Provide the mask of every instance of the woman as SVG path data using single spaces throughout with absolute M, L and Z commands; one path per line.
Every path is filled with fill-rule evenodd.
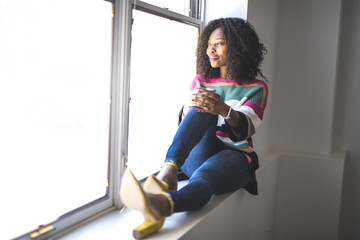
M 142 188 L 129 169 L 125 171 L 120 192 L 121 198 L 125 206 L 142 211 L 145 217 L 145 222 L 137 227 L 133 232 L 135 238 L 142 238 L 160 229 L 166 216 L 170 215 L 175 212 L 192 211 L 202 208 L 210 199 L 212 195 L 230 192 L 243 188 L 252 194 L 257 195 L 257 183 L 255 177 L 255 171 L 258 167 L 257 154 L 253 151 L 251 137 L 261 122 L 266 104 L 268 91 L 265 82 L 254 78 L 258 75 L 265 78 L 259 68 L 266 50 L 253 28 L 247 21 L 237 18 L 226 18 L 211 21 L 205 28 L 200 37 L 197 49 L 197 74 L 191 85 L 191 95 L 184 106 L 180 117 L 181 123 L 165 158 L 165 163 L 156 177 L 150 176 Z M 188 184 L 181 189 L 177 191 L 177 174 L 180 170 L 190 178 Z

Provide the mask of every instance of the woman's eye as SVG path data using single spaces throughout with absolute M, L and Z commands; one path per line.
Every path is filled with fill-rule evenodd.
M 209 43 L 208 42 L 208 47 L 217 46 L 223 46 L 224 44 L 224 42 L 217 42 L 213 44 Z

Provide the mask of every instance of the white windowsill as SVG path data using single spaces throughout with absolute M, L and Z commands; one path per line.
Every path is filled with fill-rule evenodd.
M 126 208 L 120 211 L 114 211 L 67 234 L 59 239 L 63 240 L 82 239 L 90 240 L 93 239 L 134 239 L 132 236 L 132 229 L 143 222 L 143 217 L 141 213 L 135 210 Z M 163 226 L 158 232 L 151 235 L 145 239 L 162 239 L 166 240 L 173 239 L 178 239 L 199 223 L 203 219 L 215 208 L 228 197 L 232 194 L 230 193 L 221 195 L 214 196 L 207 205 L 200 210 L 195 212 L 190 212 L 176 213 L 166 218 Z M 180 188 L 185 185 L 188 181 L 182 181 L 178 183 Z
M 118 239 L 134 239 L 132 235 L 132 229 L 142 223 L 143 217 L 141 213 L 135 210 L 130 209 L 126 209 L 119 211 L 113 211 L 103 216 L 80 227 L 58 239 L 64 240 L 83 239 L 90 240 L 107 239 L 105 240 Z M 237 191 L 236 192 L 213 196 L 207 205 L 195 212 L 188 212 L 176 213 L 171 216 L 167 217 L 163 226 L 158 232 L 151 235 L 145 239 L 162 239 L 166 240 L 179 239 L 195 227 L 227 199 L 234 194 L 237 194 Z M 257 171 L 257 175 L 271 162 L 279 157 L 279 153 L 274 152 L 262 157 L 260 161 L 260 167 Z M 188 181 L 182 181 L 178 183 L 180 188 L 185 185 Z M 244 191 L 246 190 L 240 189 L 239 191 Z

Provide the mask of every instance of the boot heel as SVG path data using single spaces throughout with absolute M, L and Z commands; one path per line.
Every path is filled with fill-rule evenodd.
M 133 230 L 133 235 L 136 239 L 140 239 L 159 230 L 162 226 L 166 217 L 159 218 L 158 220 L 155 216 L 151 211 L 149 205 L 149 200 L 142 187 L 133 174 L 130 170 L 126 169 L 124 173 L 120 190 L 120 196 L 122 201 L 126 207 L 132 208 L 142 212 L 144 216 L 145 221 Z
M 133 234 L 134 238 L 138 239 L 142 239 L 147 236 L 153 233 L 158 231 L 162 227 L 165 218 L 164 217 L 160 219 L 159 219 L 155 222 L 144 221 L 143 223 L 138 226 L 133 230 Z

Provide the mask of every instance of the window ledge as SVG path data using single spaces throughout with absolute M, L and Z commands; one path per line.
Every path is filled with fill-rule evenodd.
M 143 222 L 143 217 L 141 213 L 135 210 L 126 208 L 120 211 L 114 211 L 75 230 L 58 239 L 62 240 L 79 239 L 133 239 L 132 234 L 132 229 Z M 229 193 L 227 194 L 219 195 L 212 197 L 209 203 L 199 211 L 193 212 L 176 213 L 166 218 L 163 226 L 160 231 L 149 236 L 147 239 L 162 239 L 166 240 L 173 239 L 178 239 L 194 227 L 200 222 L 214 209 L 233 193 Z M 187 181 L 179 181 L 179 187 L 186 185 Z
M 122 210 L 113 211 L 93 221 L 91 221 L 86 224 L 63 236 L 59 239 L 63 240 L 82 239 L 90 240 L 94 239 L 133 239 L 132 234 L 132 229 L 143 222 L 143 217 L 141 213 L 135 210 L 126 208 Z M 239 191 L 245 191 L 241 189 L 236 192 L 213 196 L 209 202 L 200 210 L 193 212 L 188 212 L 176 213 L 166 218 L 163 227 L 156 233 L 151 235 L 146 239 L 162 239 L 166 240 L 173 239 L 179 239 L 205 219 L 209 214 L 223 203 L 229 197 Z M 260 158 L 260 167 L 257 172 L 260 173 L 269 163 L 278 158 L 279 154 L 277 153 L 272 153 L 270 154 L 266 154 L 266 157 Z M 179 181 L 178 186 L 180 188 L 187 184 L 187 181 Z
M 213 229 L 206 234 L 211 234 L 212 239 L 220 235 L 230 227 L 235 227 L 231 230 L 237 234 L 249 234 L 266 235 L 274 233 L 274 214 L 273 210 L 275 206 L 277 174 L 278 163 L 281 156 L 291 156 L 304 156 L 305 159 L 319 159 L 340 160 L 345 158 L 345 153 L 332 153 L 328 156 L 308 155 L 297 154 L 284 152 L 269 152 L 260 157 L 260 167 L 257 172 L 257 175 L 260 186 L 263 190 L 261 199 L 248 194 L 242 189 L 231 193 L 213 196 L 209 203 L 199 211 L 193 212 L 176 213 L 166 219 L 164 225 L 160 231 L 148 237 L 147 239 L 198 239 L 193 237 L 200 231 L 202 235 L 207 233 L 203 231 L 204 225 Z M 140 212 L 130 209 L 125 209 L 122 211 L 113 211 L 105 215 L 100 218 L 90 222 L 59 238 L 63 240 L 82 239 L 90 240 L 94 239 L 133 239 L 132 234 L 132 229 L 143 222 L 143 217 Z M 230 213 L 237 213 L 241 218 L 233 222 L 242 223 L 244 227 L 234 226 L 231 224 L 224 226 L 223 216 Z M 264 227 L 255 233 L 251 231 L 254 218 L 262 223 Z M 185 185 L 188 181 L 182 181 L 178 183 L 180 188 Z M 212 221 L 214 218 L 218 226 L 214 225 Z M 258 236 L 253 239 L 266 239 Z M 233 206 L 240 206 L 238 210 Z M 242 208 L 241 205 L 246 205 L 246 208 Z M 259 207 L 264 210 L 259 211 Z M 210 226 L 208 223 L 210 218 Z M 263 170 L 268 169 L 268 171 Z

